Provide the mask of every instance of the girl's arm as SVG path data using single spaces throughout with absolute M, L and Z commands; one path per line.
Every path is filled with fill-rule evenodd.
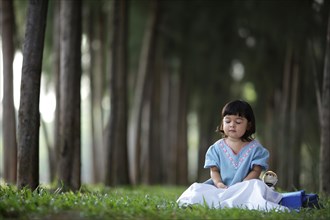
M 243 181 L 246 180 L 254 179 L 258 179 L 261 173 L 262 169 L 262 167 L 258 165 L 254 165 L 252 169 L 248 174 Z
M 214 185 L 218 188 L 228 188 L 222 181 L 220 174 L 220 172 L 218 168 L 216 167 L 211 167 L 210 170 L 210 174 L 212 181 L 213 179 Z

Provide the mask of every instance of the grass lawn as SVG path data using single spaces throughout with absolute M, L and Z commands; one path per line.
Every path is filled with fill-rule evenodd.
M 299 212 L 272 212 L 252 211 L 240 209 L 212 209 L 202 206 L 195 206 L 187 208 L 181 208 L 176 204 L 176 200 L 187 187 L 155 186 L 121 187 L 115 188 L 108 188 L 101 186 L 83 186 L 79 192 L 75 193 L 72 192 L 62 193 L 50 190 L 45 187 L 41 187 L 34 191 L 26 189 L 18 190 L 13 186 L 7 186 L 2 184 L 0 187 L 0 219 L 56 219 L 60 220 L 69 219 L 91 219 L 95 220 L 100 219 L 258 219 L 262 218 L 269 219 L 330 219 L 330 198 L 320 196 L 324 209 L 303 209 Z

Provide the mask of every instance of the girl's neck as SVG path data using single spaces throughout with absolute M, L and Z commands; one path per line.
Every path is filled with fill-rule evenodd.
M 241 141 L 243 140 L 239 139 L 237 139 L 228 137 L 226 138 L 225 139 L 226 144 L 230 147 L 235 154 L 238 154 L 243 147 L 248 143 L 250 142 Z

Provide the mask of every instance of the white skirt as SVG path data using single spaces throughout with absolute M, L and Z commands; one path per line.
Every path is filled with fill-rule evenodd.
M 186 206 L 196 204 L 206 205 L 211 208 L 240 208 L 252 210 L 259 210 L 268 211 L 273 210 L 284 211 L 288 211 L 290 210 L 286 207 L 278 204 L 282 198 L 282 194 L 276 192 L 269 187 L 262 181 L 257 179 L 252 179 L 254 180 L 250 180 L 237 183 L 231 186 L 226 189 L 219 189 L 214 186 L 209 184 L 197 183 L 193 183 L 188 189 L 184 191 L 182 195 L 178 198 L 177 203 L 181 206 Z

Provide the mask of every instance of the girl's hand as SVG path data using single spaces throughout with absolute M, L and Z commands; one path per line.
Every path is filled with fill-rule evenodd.
M 227 189 L 228 188 L 223 182 L 219 182 L 217 183 L 216 184 L 217 189 L 218 188 Z

